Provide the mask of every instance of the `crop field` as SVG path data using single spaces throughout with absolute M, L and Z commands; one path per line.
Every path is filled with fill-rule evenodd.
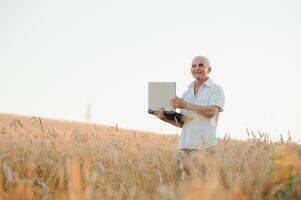
M 228 199 L 301 199 L 301 147 L 288 139 L 288 141 L 270 142 L 266 134 L 258 132 L 248 132 L 249 139 L 245 141 L 234 140 L 227 136 L 219 140 L 218 154 L 213 155 L 207 152 L 194 152 L 184 158 L 177 150 L 178 135 L 162 135 L 120 128 L 116 125 L 112 127 L 81 123 L 20 116 L 7 115 L 1 114 L 0 122 L 0 199 L 22 200 L 35 199 L 68 199 L 72 200 L 79 199 L 121 199 L 156 199 L 176 200 L 205 199 L 219 200 Z

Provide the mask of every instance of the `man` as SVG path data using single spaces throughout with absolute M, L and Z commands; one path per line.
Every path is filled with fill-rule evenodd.
M 187 154 L 193 151 L 200 150 L 211 150 L 219 144 L 216 135 L 216 130 L 218 122 L 219 113 L 223 111 L 225 99 L 223 89 L 212 81 L 209 77 L 209 74 L 212 70 L 208 59 L 204 56 L 197 56 L 192 60 L 191 69 L 191 73 L 195 80 L 189 85 L 187 90 L 186 90 L 181 98 L 176 97 L 169 102 L 174 109 L 179 108 L 181 109 L 181 113 L 192 118 L 190 121 L 183 122 L 167 119 L 163 112 L 163 108 L 161 108 L 154 114 L 160 119 L 175 126 L 182 128 L 179 144 L 179 149 L 184 151 Z

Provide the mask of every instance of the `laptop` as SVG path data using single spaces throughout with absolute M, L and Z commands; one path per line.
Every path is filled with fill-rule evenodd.
M 170 105 L 170 100 L 176 97 L 176 83 L 174 82 L 149 82 L 148 85 L 148 113 L 153 114 L 160 108 L 163 107 L 165 116 L 169 119 L 177 120 L 178 121 L 182 121 L 182 114 L 177 112 Z

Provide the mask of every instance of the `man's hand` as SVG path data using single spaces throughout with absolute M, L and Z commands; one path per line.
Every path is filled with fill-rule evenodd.
M 155 116 L 162 120 L 165 118 L 164 112 L 164 108 L 162 107 L 160 108 L 159 109 L 159 110 L 154 113 Z
M 170 101 L 170 106 L 171 104 L 172 108 L 176 109 L 177 108 L 186 108 L 187 106 L 187 101 L 186 103 L 183 99 L 176 97 Z
M 181 128 L 183 127 L 183 123 L 185 123 L 181 121 L 179 122 L 177 121 L 172 119 L 168 119 L 164 114 L 164 110 L 161 106 L 160 110 L 159 108 L 158 111 L 157 111 L 153 114 L 160 119 L 168 123 L 177 127 Z

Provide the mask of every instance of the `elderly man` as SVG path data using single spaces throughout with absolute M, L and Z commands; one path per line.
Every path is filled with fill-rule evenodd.
M 223 89 L 212 81 L 209 77 L 209 74 L 212 70 L 208 59 L 204 56 L 197 56 L 192 60 L 191 69 L 191 73 L 195 80 L 189 85 L 187 90 L 183 94 L 182 98 L 175 97 L 170 103 L 173 108 L 180 108 L 182 114 L 191 117 L 191 120 L 185 122 L 181 122 L 169 119 L 164 115 L 163 108 L 161 108 L 154 114 L 160 119 L 175 126 L 182 128 L 179 144 L 179 148 L 189 155 L 190 152 L 197 150 L 210 150 L 217 146 L 218 142 L 216 135 L 216 130 L 219 117 L 219 112 L 223 111 L 225 99 Z

